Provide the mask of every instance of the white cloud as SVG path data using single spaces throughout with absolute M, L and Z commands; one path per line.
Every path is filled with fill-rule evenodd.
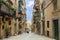
M 33 5 L 34 5 L 34 1 L 29 1 L 27 5 L 27 7 L 29 7 Z

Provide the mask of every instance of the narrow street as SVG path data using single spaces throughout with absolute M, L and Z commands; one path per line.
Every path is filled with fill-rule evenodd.
M 15 36 L 13 36 L 8 38 L 2 39 L 5 40 L 55 40 L 44 36 L 43 36 L 32 33 L 23 33 L 23 34 Z

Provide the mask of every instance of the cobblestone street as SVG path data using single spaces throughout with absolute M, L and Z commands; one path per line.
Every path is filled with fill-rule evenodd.
M 8 38 L 2 39 L 5 40 L 55 40 L 44 36 L 43 36 L 32 33 L 24 33 L 22 34 L 17 36 L 13 36 Z

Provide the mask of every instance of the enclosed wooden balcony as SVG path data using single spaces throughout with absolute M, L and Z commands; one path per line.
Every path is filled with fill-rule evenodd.
M 7 1 L 1 0 L 0 1 L 0 15 L 3 16 L 3 15 L 6 16 L 7 15 L 8 16 L 15 17 L 16 16 L 16 12 L 14 8 L 11 8 L 13 7 L 5 2 Z
M 23 5 L 23 0 L 19 0 L 19 3 Z

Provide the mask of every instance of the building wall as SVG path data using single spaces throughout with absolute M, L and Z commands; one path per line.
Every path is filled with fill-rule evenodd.
M 33 26 L 32 29 L 35 33 L 40 34 L 40 26 L 41 28 L 40 23 L 40 17 L 41 19 L 40 15 L 41 17 L 40 12 L 40 0 L 35 0 L 34 3 L 33 13 L 33 17 L 32 22 L 33 20 L 32 25 Z
M 60 5 L 60 0 L 57 0 L 57 9 L 52 11 L 54 12 L 52 13 L 53 17 L 52 15 L 52 20 L 54 20 L 58 19 L 58 29 L 59 33 L 58 31 L 59 35 L 59 40 L 60 40 L 60 30 L 59 32 L 60 28 L 60 7 L 59 3 Z M 54 26 L 54 25 L 53 24 L 53 26 Z
M 1 38 L 3 33 L 1 32 L 3 31 L 2 28 L 2 17 L 0 15 L 0 38 Z
M 40 9 L 41 15 L 40 13 L 41 17 L 41 21 L 40 19 L 41 27 L 41 34 L 51 38 L 55 38 L 54 37 L 55 32 L 54 34 L 54 29 L 53 20 L 54 20 L 58 19 L 58 23 L 59 27 L 58 28 L 58 32 L 60 29 L 60 4 L 59 6 L 60 2 L 59 4 L 60 0 L 57 0 L 57 8 L 58 9 L 54 10 L 53 0 L 40 0 Z M 34 16 L 31 17 L 33 17 L 32 20 L 32 24 L 33 25 L 35 24 L 33 22 L 34 22 L 33 18 L 34 20 Z M 44 28 L 43 30 L 43 21 L 45 21 L 44 25 L 45 23 Z M 37 5 L 36 2 L 37 1 L 33 2 L 36 4 L 36 6 L 34 5 L 36 8 Z M 43 7 L 44 8 L 41 7 L 43 2 L 44 2 Z M 33 26 L 32 27 L 32 31 L 33 30 L 35 29 L 36 30 Z M 60 31 L 59 33 L 59 40 L 60 38 Z M 34 15 L 34 9 L 33 11 L 33 15 Z M 44 29 L 44 34 L 43 32 Z M 56 7 L 56 6 L 55 5 L 55 7 Z M 44 14 L 44 15 L 43 16 L 43 14 Z M 47 23 L 48 22 L 50 23 Z M 48 26 L 49 26 L 49 27 L 48 28 Z
M 41 18 L 40 22 L 41 24 L 41 35 L 43 35 L 43 21 L 42 23 L 43 17 L 43 12 L 41 6 L 43 2 L 43 0 L 40 0 L 40 10 L 41 14 L 40 12 Z
M 47 7 L 48 4 L 51 2 L 51 0 L 47 0 L 47 1 L 45 0 L 40 1 L 41 2 L 40 8 L 41 10 L 40 11 L 41 11 L 41 33 L 42 35 L 46 35 L 47 36 L 47 31 L 49 31 L 49 37 L 53 37 L 53 32 L 52 32 L 52 20 L 51 19 L 52 19 L 52 11 L 53 11 L 53 5 L 51 4 Z M 47 21 L 49 21 L 49 28 L 47 27 L 48 24 L 47 24 Z M 43 29 L 43 21 L 45 21 L 44 25 L 45 24 Z M 43 8 L 42 8 L 42 4 L 43 4 Z M 45 10 L 43 11 L 43 10 Z M 44 3 L 44 4 L 43 3 Z M 46 7 L 47 7 L 47 8 Z M 44 8 L 45 8 L 45 9 Z M 44 14 L 44 15 L 43 15 Z
M 15 32 L 16 30 L 14 29 L 15 27 L 16 20 L 13 18 L 11 18 L 11 28 L 12 26 L 11 31 L 11 35 L 17 34 Z M 12 7 L 16 10 L 16 17 L 18 14 L 18 0 L 11 0 L 12 4 L 13 3 Z M 17 22 L 16 26 L 18 24 Z M 16 27 L 17 29 L 17 26 Z M 14 30 L 15 30 L 15 31 L 14 31 Z
M 45 20 L 44 18 L 45 24 L 45 35 L 52 38 L 54 38 L 54 33 L 55 35 L 54 30 L 53 20 L 59 19 L 57 20 L 59 20 L 58 23 L 59 27 L 60 25 L 59 26 L 60 20 L 60 5 L 59 4 L 60 0 L 57 0 L 57 8 L 58 9 L 54 10 L 53 2 L 50 1 L 52 0 L 46 0 L 48 1 L 44 0 L 45 2 L 45 4 L 43 5 L 45 5 L 43 9 L 44 11 L 44 16 Z M 42 20 L 43 16 L 42 14 L 43 12 L 41 8 L 40 12 L 41 10 L 41 34 L 43 34 L 42 22 L 43 18 Z M 49 27 L 46 25 L 48 25 L 47 22 L 48 20 L 49 22 Z M 60 31 L 59 33 L 59 40 L 60 38 Z M 40 8 L 42 4 L 42 0 L 41 3 Z M 60 26 L 59 28 L 58 26 L 58 32 L 59 30 Z M 48 34 L 47 32 L 48 30 L 49 32 Z M 49 36 L 48 35 L 49 33 Z
M 22 7 L 18 9 L 18 16 L 17 17 L 19 16 L 21 19 L 20 21 L 18 21 L 18 19 L 17 19 L 17 22 L 18 24 L 17 25 L 19 27 L 19 22 L 21 24 L 22 27 L 21 29 L 17 28 L 18 29 L 18 31 L 21 31 L 22 34 L 25 31 L 25 24 L 26 24 L 26 3 L 25 0 L 21 0 L 23 2 L 20 4 L 21 5 L 20 7 Z M 23 3 L 23 4 L 22 3 Z M 18 6 L 19 6 L 19 5 Z M 20 15 L 20 16 L 19 15 Z
M 23 0 L 22 12 L 23 14 L 23 20 L 22 18 L 23 22 L 22 20 L 23 24 L 22 23 L 23 26 L 23 33 L 25 31 L 26 23 L 27 25 L 26 20 L 26 4 L 25 0 Z
M 7 16 L 9 15 L 6 16 L 6 14 L 3 18 L 3 14 L 1 17 L 0 15 L 1 19 L 0 20 L 2 24 L 1 23 L 0 34 L 1 39 L 2 38 L 6 37 L 6 34 L 5 29 L 8 28 L 9 28 L 10 31 L 9 36 L 13 36 L 15 32 L 14 30 L 15 24 L 15 19 L 11 17 L 9 16 L 11 15 Z M 11 4 L 12 8 L 16 9 L 16 11 L 18 11 L 17 8 L 18 3 L 17 5 L 16 6 L 15 2 L 17 3 L 19 2 L 17 1 L 13 0 L 15 1 L 12 0 L 10 0 L 13 4 L 12 6 Z M 1 9 L 3 9 L 3 11 L 5 10 L 6 13 L 9 13 L 9 9 L 7 12 L 7 8 L 3 6 Z M 9 26 L 9 21 L 11 21 L 11 24 Z M 6 21 L 6 18 L 10 18 L 9 19 Z M 6 8 L 4 9 L 2 8 Z M 4 24 L 4 28 L 3 26 Z M 10 29 L 11 27 L 11 31 Z M 1 12 L 1 14 L 2 14 L 2 13 Z
M 45 35 L 47 35 L 47 31 L 49 31 L 49 37 L 53 37 L 53 34 L 52 29 L 53 31 L 52 26 L 52 16 L 53 6 L 54 5 L 50 4 L 49 7 L 48 7 L 44 10 L 45 18 Z M 47 26 L 47 24 L 48 26 L 47 21 L 49 21 L 49 29 Z M 48 4 L 49 4 L 49 3 L 48 2 Z

